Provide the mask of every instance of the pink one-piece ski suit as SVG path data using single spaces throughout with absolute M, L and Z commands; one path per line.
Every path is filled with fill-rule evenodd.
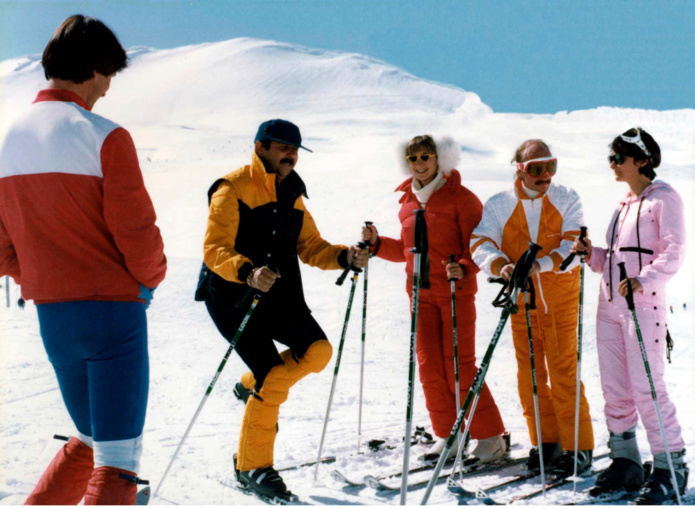
M 597 344 L 602 387 L 605 400 L 605 413 L 609 431 L 615 434 L 623 433 L 635 425 L 639 415 L 646 430 L 652 453 L 657 454 L 665 451 L 649 383 L 639 345 L 634 322 L 625 299 L 618 292 L 620 276 L 617 264 L 624 261 L 628 277 L 637 279 L 643 287 L 643 292 L 634 294 L 635 308 L 651 371 L 670 451 L 682 450 L 684 445 L 674 403 L 669 399 L 664 379 L 664 355 L 667 331 L 667 307 L 665 293 L 666 282 L 679 270 L 685 255 L 685 222 L 682 200 L 673 187 L 663 181 L 655 181 L 638 196 L 630 193 L 621 201 L 610 222 L 606 236 L 608 249 L 594 247 L 588 262 L 591 269 L 602 274 L 597 317 Z

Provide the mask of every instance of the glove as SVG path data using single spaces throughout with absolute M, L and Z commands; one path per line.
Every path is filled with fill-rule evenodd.
M 148 309 L 149 306 L 153 297 L 153 294 L 157 287 L 151 289 L 147 288 L 141 284 L 140 287 L 140 293 L 137 298 L 144 300 L 145 309 Z

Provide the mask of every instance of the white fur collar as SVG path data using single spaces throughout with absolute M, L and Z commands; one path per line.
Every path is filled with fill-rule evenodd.
M 460 159 L 460 146 L 451 137 L 445 136 L 443 137 L 434 139 L 437 150 L 439 172 L 448 175 L 457 165 Z M 413 176 L 409 164 L 405 158 L 405 152 L 407 145 L 407 141 L 398 145 L 397 157 L 399 161 L 401 169 L 406 176 Z

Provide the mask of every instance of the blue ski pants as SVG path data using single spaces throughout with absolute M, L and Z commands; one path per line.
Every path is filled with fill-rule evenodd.
M 37 308 L 41 334 L 46 351 L 56 373 L 61 393 L 69 413 L 79 432 L 93 438 L 94 442 L 132 440 L 142 435 L 146 411 L 149 382 L 149 367 L 147 343 L 147 324 L 145 306 L 140 302 L 86 301 L 38 304 Z

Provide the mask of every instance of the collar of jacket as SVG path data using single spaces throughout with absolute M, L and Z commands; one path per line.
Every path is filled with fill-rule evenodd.
M 263 163 L 259 156 L 254 151 L 252 155 L 252 162 L 250 168 L 250 173 L 253 180 L 262 183 L 277 200 L 276 187 L 276 174 L 267 172 Z M 302 194 L 308 199 L 305 183 L 294 169 L 282 182 L 283 189 L 287 188 L 291 190 L 296 200 Z
M 670 185 L 663 181 L 659 180 L 654 180 L 651 184 L 644 189 L 641 194 L 636 196 L 630 190 L 628 193 L 620 202 L 621 205 L 626 204 L 637 201 L 640 199 L 648 197 L 651 194 L 658 189 L 671 187 Z
M 553 184 L 552 181 L 547 191 L 540 193 L 534 198 L 529 197 L 525 192 L 521 179 L 517 177 L 514 183 L 514 188 L 516 196 L 519 199 L 525 200 L 542 199 L 548 192 L 550 188 Z
M 86 110 L 91 111 L 84 100 L 80 96 L 73 92 L 67 90 L 57 89 L 45 89 L 38 92 L 34 103 L 55 101 L 62 102 L 72 102 Z
M 433 195 L 438 192 L 442 191 L 455 192 L 456 188 L 461 185 L 461 176 L 457 169 L 452 169 L 449 173 L 443 175 L 446 181 L 443 187 L 434 192 Z M 414 194 L 412 191 L 412 183 L 413 177 L 410 177 L 400 184 L 393 192 L 404 192 Z

